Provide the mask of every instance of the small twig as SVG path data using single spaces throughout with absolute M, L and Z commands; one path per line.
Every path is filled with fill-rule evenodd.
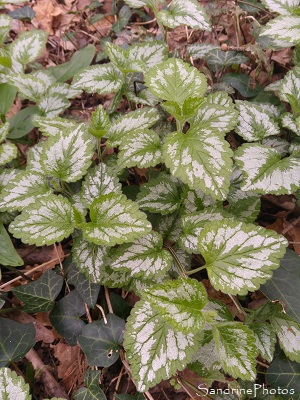
M 156 18 L 153 19 L 149 21 L 143 22 L 139 22 L 133 23 L 133 25 L 142 26 L 142 25 L 146 25 L 152 23 L 156 21 Z
M 62 262 L 57 249 L 56 243 L 54 243 L 54 248 L 57 256 L 59 260 L 59 262 L 61 273 L 62 276 L 65 277 L 65 273 L 63 267 Z M 66 287 L 68 291 L 69 292 L 70 292 L 70 288 L 66 279 L 65 278 Z
M 65 391 L 55 379 L 47 367 L 40 358 L 37 352 L 32 348 L 25 356 L 25 357 L 32 365 L 35 371 L 40 374 L 42 380 L 46 391 L 49 396 L 54 397 L 60 397 L 69 400 L 69 397 Z
M 238 2 L 239 3 L 240 3 L 256 8 L 273 17 L 273 14 L 262 7 L 258 6 L 248 2 L 241 0 L 237 0 Z
M 176 381 L 182 388 L 190 397 L 192 400 L 194 397 L 184 385 L 182 381 L 181 383 L 181 379 L 176 375 L 172 376 L 174 377 Z M 185 383 L 188 385 L 186 386 L 191 386 L 188 384 L 189 383 L 185 381 Z
M 107 287 L 105 286 L 104 288 L 105 292 L 105 296 L 106 300 L 109 313 L 113 313 L 112 314 L 114 313 L 113 310 L 111 303 L 110 298 L 109 292 Z
M 115 393 L 117 393 L 121 380 L 123 373 L 124 369 L 125 369 L 124 365 L 123 365 L 119 374 L 117 380 L 115 387 Z M 114 393 L 113 399 L 115 400 L 115 395 Z
M 107 324 L 107 321 L 105 313 L 103 309 L 100 305 L 96 304 L 96 307 L 100 310 L 103 317 L 104 323 Z
M 89 311 L 88 305 L 86 303 L 84 304 L 86 313 L 87 319 L 89 323 L 92 323 L 92 319 Z
M 245 316 L 247 315 L 245 311 L 242 309 L 240 305 L 234 298 L 231 294 L 228 294 L 228 295 L 235 305 L 237 309 L 240 313 L 241 314 Z
M 258 360 L 256 360 L 257 364 L 258 364 L 264 367 L 268 368 L 270 366 Z
M 47 262 L 37 266 L 28 271 L 23 274 L 27 276 L 29 275 L 33 272 L 34 272 L 55 262 L 60 260 L 60 258 L 55 258 L 57 259 L 53 259 Z M 7 286 L 21 279 L 23 277 L 19 276 L 7 282 L 0 286 L 0 290 L 2 290 Z M 70 255 L 70 253 L 66 254 L 63 256 L 66 257 Z
M 298 217 L 298 218 L 289 224 L 289 226 L 282 230 L 281 234 L 284 235 L 291 229 L 300 222 L 300 217 Z

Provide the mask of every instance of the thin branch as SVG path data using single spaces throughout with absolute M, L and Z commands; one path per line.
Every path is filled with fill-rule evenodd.
M 56 258 L 44 263 L 39 265 L 24 273 L 26 276 L 30 275 L 31 273 L 48 266 L 57 261 L 59 262 L 60 260 L 60 258 Z M 22 278 L 23 277 L 19 276 L 7 282 L 0 286 L 0 290 L 2 290 L 6 287 Z M 70 253 L 66 254 L 63 256 L 66 257 L 70 255 Z
M 38 354 L 33 348 L 24 356 L 31 363 L 33 367 L 36 372 L 36 375 L 39 374 L 44 385 L 46 391 L 48 396 L 55 397 L 60 397 L 68 400 L 70 399 L 68 395 L 65 391 L 56 380 L 51 373 L 48 366 L 43 363 Z
M 107 305 L 108 307 L 109 313 L 113 313 L 112 314 L 114 313 L 113 310 L 110 299 L 108 288 L 105 286 L 104 288 L 105 292 L 105 296 Z
M 103 309 L 100 305 L 96 304 L 96 307 L 100 310 L 105 324 L 107 324 L 107 321 L 105 313 Z

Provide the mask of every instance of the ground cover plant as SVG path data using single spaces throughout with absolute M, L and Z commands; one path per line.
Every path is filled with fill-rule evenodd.
M 38 0 L 34 6 L 23 1 L 2 1 L 0 19 L 0 240 L 0 258 L 2 278 L 0 289 L 0 398 L 149 399 L 174 398 L 253 399 L 300 399 L 299 227 L 300 145 L 300 31 L 299 2 L 294 0 L 221 2 L 139 0 L 101 1 L 72 0 L 50 5 Z

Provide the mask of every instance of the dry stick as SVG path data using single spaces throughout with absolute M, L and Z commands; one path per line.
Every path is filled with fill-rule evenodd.
M 296 225 L 297 225 L 298 222 L 300 222 L 300 217 L 297 218 L 297 219 L 290 223 L 288 227 L 283 230 L 282 230 L 281 234 L 284 235 L 286 233 Z
M 84 304 L 86 313 L 87 319 L 89 323 L 92 323 L 92 319 L 89 311 L 88 305 L 86 303 Z
M 55 379 L 48 369 L 48 368 L 43 362 L 35 350 L 31 349 L 25 356 L 28 361 L 32 363 L 32 365 L 36 372 L 41 374 L 41 379 L 45 387 L 47 394 L 52 397 L 60 397 L 69 400 L 69 396 L 65 391 Z
M 103 309 L 100 305 L 96 304 L 96 307 L 100 310 L 105 324 L 107 324 L 107 321 L 105 313 Z
M 110 313 L 114 314 L 112 313 L 114 313 L 113 310 L 110 299 L 108 288 L 105 286 L 104 288 L 105 292 L 105 296 L 109 312 Z
M 132 24 L 135 25 L 140 26 L 149 24 L 156 21 L 156 18 L 153 19 L 149 21 L 143 22 L 138 22 Z
M 60 261 L 60 258 L 56 258 L 44 263 L 39 265 L 24 273 L 26 276 L 31 274 L 31 273 L 36 271 L 53 263 L 53 262 Z M 7 286 L 21 279 L 23 277 L 19 276 L 7 282 L 0 286 L 0 290 L 2 290 Z M 69 253 L 67 254 L 65 254 L 64 257 L 67 257 L 71 254 Z
M 119 374 L 117 380 L 115 387 L 115 393 L 117 393 L 121 380 L 123 373 L 124 369 L 125 369 L 124 365 L 123 365 Z M 114 393 L 113 399 L 115 400 L 115 395 Z
M 174 377 L 177 382 L 182 388 L 190 397 L 192 399 L 194 399 L 194 397 L 184 385 L 181 381 L 179 377 L 175 375 L 174 376 Z

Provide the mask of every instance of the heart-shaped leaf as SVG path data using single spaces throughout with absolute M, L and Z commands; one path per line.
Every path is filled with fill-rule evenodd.
M 212 285 L 217 289 L 225 293 L 236 294 L 247 294 L 248 291 L 255 291 L 272 276 L 272 271 L 279 267 L 279 262 L 286 250 L 287 245 L 287 241 L 284 237 L 264 228 L 250 224 L 225 219 L 220 222 L 208 222 L 200 233 L 199 238 L 198 247 L 200 252 L 205 259 L 207 271 Z
M 125 329 L 125 321 L 113 314 L 108 314 L 105 321 L 104 319 L 90 323 L 84 327 L 81 334 L 78 338 L 78 342 L 87 357 L 88 362 L 90 366 L 95 366 L 108 367 L 115 363 L 119 356 L 119 350 L 123 340 L 123 336 Z
M 33 323 L 24 324 L 5 318 L 0 318 L 0 368 L 8 364 L 13 361 L 18 361 L 34 346 L 35 342 L 35 331 Z M 2 385 L 0 385 L 0 394 L 1 390 Z
M 24 303 L 23 311 L 29 313 L 45 312 L 51 310 L 54 305 L 54 301 L 60 292 L 63 284 L 63 278 L 51 270 L 47 270 L 39 279 L 33 282 L 17 287 L 13 289 L 13 293 Z

